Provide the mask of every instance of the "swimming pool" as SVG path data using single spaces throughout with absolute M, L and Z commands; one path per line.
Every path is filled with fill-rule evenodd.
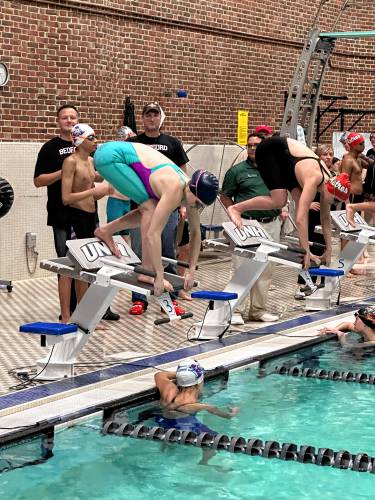
M 147 500 L 155 498 L 181 500 L 186 498 L 199 500 L 215 498 L 242 499 L 300 498 L 309 500 L 324 497 L 330 499 L 373 498 L 375 490 L 375 475 L 293 462 L 219 451 L 207 467 L 198 465 L 202 451 L 194 446 L 174 445 L 166 446 L 159 442 L 100 434 L 101 417 L 56 432 L 53 458 L 41 464 L 9 472 L 0 476 L 0 493 L 4 498 L 23 499 L 106 499 L 111 500 L 127 498 Z M 331 448 L 335 450 L 346 449 L 353 453 L 364 452 L 375 457 L 373 406 L 375 386 L 304 378 L 286 377 L 274 374 L 258 379 L 256 370 L 243 370 L 230 373 L 227 388 L 216 383 L 207 384 L 208 401 L 219 406 L 241 406 L 241 412 L 235 419 L 225 420 L 206 413 L 200 417 L 204 423 L 218 432 L 231 436 L 256 437 L 261 439 Z M 153 405 L 149 404 L 128 411 L 129 421 L 136 421 L 140 412 L 150 409 Z M 311 349 L 332 349 L 337 342 L 329 342 L 323 346 L 316 346 Z M 150 417 L 143 422 L 149 426 L 156 425 Z M 15 452 L 8 449 L 8 457 Z

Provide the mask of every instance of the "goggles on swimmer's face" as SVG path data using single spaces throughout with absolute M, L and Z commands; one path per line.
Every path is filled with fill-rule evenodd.
M 356 312 L 354 314 L 355 318 L 359 317 L 364 324 L 369 327 L 373 329 L 375 329 L 375 308 L 373 307 L 369 307 L 365 308 L 361 308 Z
M 86 139 L 92 142 L 93 142 L 98 139 L 97 138 L 95 135 L 94 135 L 90 135 L 86 137 Z

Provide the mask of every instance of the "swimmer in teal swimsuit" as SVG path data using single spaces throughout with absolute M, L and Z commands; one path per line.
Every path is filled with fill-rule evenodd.
M 172 285 L 163 279 L 164 271 L 161 258 L 161 234 L 171 213 L 181 205 L 186 205 L 190 232 L 190 253 L 189 268 L 185 275 L 184 290 L 192 289 L 194 281 L 194 274 L 199 254 L 201 242 L 200 229 L 200 209 L 215 202 L 219 187 L 218 179 L 212 174 L 204 170 L 197 170 L 190 180 L 184 172 L 161 153 L 148 146 L 139 143 L 119 142 L 109 142 L 102 145 L 96 152 L 94 158 L 95 167 L 102 177 L 118 191 L 138 204 L 138 208 L 112 222 L 97 229 L 94 235 L 106 242 L 115 255 L 120 256 L 119 251 L 113 240 L 112 235 L 120 230 L 140 227 L 142 240 L 142 263 L 145 268 L 155 271 L 156 279 L 143 275 L 139 277 L 140 281 L 154 284 L 154 295 L 161 295 L 165 290 L 172 291 Z M 109 194 L 107 185 L 97 187 L 98 191 L 107 189 L 105 194 Z
M 198 402 L 198 400 L 203 390 L 204 378 L 204 370 L 198 362 L 192 359 L 187 359 L 179 363 L 176 372 L 166 371 L 157 373 L 154 377 L 156 386 L 160 393 L 160 404 L 163 409 L 161 415 L 156 417 L 156 423 L 163 428 L 174 428 L 182 430 L 190 430 L 197 433 L 206 432 L 214 436 L 218 433 L 210 429 L 197 419 L 196 413 L 203 411 L 207 411 L 222 418 L 231 419 L 240 412 L 238 407 L 231 408 L 229 412 L 223 410 L 213 405 Z M 200 465 L 206 465 L 209 459 L 216 454 L 214 450 L 202 448 L 203 455 Z

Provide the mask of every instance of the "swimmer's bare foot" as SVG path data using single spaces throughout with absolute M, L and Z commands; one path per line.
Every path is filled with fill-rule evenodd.
M 234 205 L 232 205 L 227 208 L 228 214 L 231 220 L 238 228 L 243 229 L 243 223 L 241 217 L 241 213 L 236 209 Z
M 355 211 L 352 207 L 351 204 L 347 204 L 346 207 L 346 217 L 350 225 L 354 227 L 356 226 L 356 224 L 354 220 Z
M 180 290 L 178 296 L 179 299 L 182 300 L 191 301 L 193 300 L 191 296 L 184 290 Z
M 137 277 L 138 281 L 154 285 L 155 278 L 144 275 L 143 274 L 139 274 Z M 163 282 L 165 291 L 173 291 L 173 287 L 171 283 L 168 280 L 164 279 Z
M 106 231 L 104 227 L 100 227 L 95 230 L 94 235 L 105 243 L 113 254 L 114 255 L 119 258 L 121 257 L 120 252 L 118 247 L 114 242 L 112 234 L 111 234 L 107 231 Z
M 109 329 L 109 327 L 104 325 L 99 324 L 95 327 L 95 331 L 108 331 Z

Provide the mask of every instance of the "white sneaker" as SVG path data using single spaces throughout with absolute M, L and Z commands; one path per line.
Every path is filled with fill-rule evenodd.
M 244 325 L 244 321 L 241 314 L 239 313 L 234 313 L 232 316 L 231 321 L 231 325 Z
M 275 322 L 279 320 L 280 318 L 280 316 L 279 315 L 266 312 L 260 318 L 259 317 L 257 321 L 268 322 Z

